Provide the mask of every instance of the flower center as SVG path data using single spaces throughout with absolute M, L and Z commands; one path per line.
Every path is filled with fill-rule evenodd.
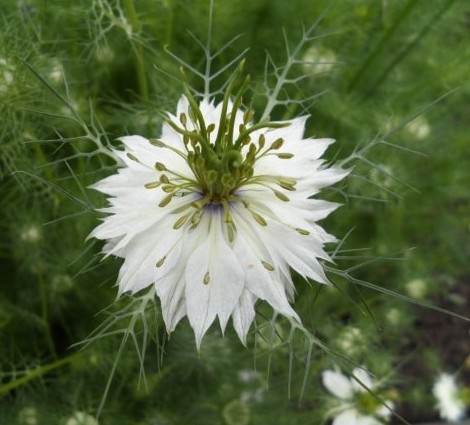
M 241 66 L 237 71 L 229 82 L 221 105 L 213 109 L 211 116 L 205 116 L 189 88 L 185 85 L 185 95 L 188 102 L 187 110 L 182 111 L 176 120 L 167 119 L 167 124 L 181 136 L 184 148 L 180 148 L 161 140 L 151 139 L 150 143 L 158 148 L 169 149 L 184 159 L 191 171 L 191 176 L 183 174 L 161 162 L 156 162 L 155 167 L 159 174 L 159 180 L 147 183 L 145 187 L 149 189 L 159 188 L 167 194 L 158 205 L 163 208 L 169 204 L 175 196 L 183 196 L 189 193 L 197 194 L 197 201 L 193 200 L 175 210 L 179 215 L 173 227 L 178 229 L 190 221 L 192 227 L 196 227 L 205 211 L 212 210 L 214 205 L 223 209 L 228 239 L 233 242 L 236 229 L 232 219 L 230 203 L 241 202 L 261 226 L 267 226 L 267 220 L 249 204 L 237 191 L 244 185 L 257 185 L 270 190 L 281 201 L 286 202 L 290 200 L 286 192 L 295 191 L 297 181 L 293 178 L 280 175 L 255 175 L 255 163 L 264 157 L 271 155 L 283 160 L 293 158 L 293 154 L 282 151 L 285 139 L 272 137 L 268 143 L 269 131 L 289 126 L 291 122 L 270 122 L 252 123 L 254 111 L 248 108 L 245 112 L 242 111 L 243 95 L 249 81 L 248 77 L 244 78 L 238 89 L 233 90 L 241 76 Z M 129 152 L 128 157 L 136 161 L 140 161 Z M 308 235 L 308 231 L 297 229 L 301 234 Z
M 365 415 L 374 415 L 379 409 L 382 405 L 380 401 L 371 394 L 367 392 L 362 392 L 357 395 L 356 404 L 357 410 L 361 413 Z

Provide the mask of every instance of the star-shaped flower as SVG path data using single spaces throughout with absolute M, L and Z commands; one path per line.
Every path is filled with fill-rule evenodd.
M 437 401 L 437 405 L 441 418 L 451 422 L 457 422 L 462 420 L 465 418 L 468 405 L 470 405 L 470 389 L 458 386 L 454 376 L 446 373 L 441 373 L 433 385 L 433 394 Z
M 360 368 L 353 369 L 353 377 L 349 378 L 338 371 L 334 370 L 327 370 L 323 372 L 322 377 L 323 384 L 330 393 L 340 400 L 339 405 L 334 408 L 330 413 L 334 417 L 332 425 L 381 425 L 390 417 L 393 404 L 391 401 L 386 401 L 386 406 L 376 397 L 368 391 L 376 391 L 377 387 L 368 372 Z
M 323 244 L 337 241 L 316 223 L 336 208 L 338 204 L 311 198 L 323 188 L 335 183 L 347 175 L 347 171 L 336 167 L 326 167 L 321 155 L 334 140 L 304 138 L 306 116 L 286 121 L 254 123 L 252 109 L 242 109 L 241 90 L 232 98 L 229 90 L 220 104 L 203 98 L 199 103 L 187 90 L 178 103 L 175 116 L 169 113 L 158 140 L 135 135 L 121 138 L 125 150 L 116 150 L 124 165 L 117 173 L 98 182 L 93 187 L 109 196 L 110 206 L 102 210 L 108 215 L 92 233 L 93 237 L 107 241 L 103 252 L 125 259 L 118 277 L 119 292 L 134 292 L 153 286 L 160 301 L 167 330 L 171 332 L 182 318 L 187 316 L 195 334 L 198 348 L 204 335 L 217 317 L 223 331 L 230 317 L 241 340 L 244 344 L 255 315 L 255 303 L 259 298 L 268 302 L 277 313 L 300 320 L 288 301 L 293 300 L 294 290 L 290 267 L 304 277 L 320 283 L 328 283 L 320 260 L 330 260 Z

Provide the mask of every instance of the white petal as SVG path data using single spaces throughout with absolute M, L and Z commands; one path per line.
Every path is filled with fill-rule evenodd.
M 234 328 L 243 344 L 246 345 L 246 340 L 248 332 L 253 321 L 255 316 L 255 311 L 254 306 L 256 299 L 248 290 L 244 290 L 240 298 L 239 303 L 235 308 L 232 314 L 232 319 Z
M 332 425 L 360 425 L 360 422 L 358 420 L 358 416 L 357 412 L 353 409 L 348 409 L 338 414 L 340 415 L 336 416 L 332 423 Z
M 370 375 L 367 371 L 361 368 L 355 368 L 352 373 L 354 377 L 356 377 L 359 382 L 358 383 L 355 379 L 351 378 L 351 381 L 355 391 L 364 392 L 368 391 L 364 388 L 364 385 L 367 389 L 372 390 L 374 386 L 374 384 Z
M 335 396 L 341 399 L 347 400 L 353 397 L 353 388 L 350 380 L 341 373 L 337 371 L 327 370 L 322 373 L 322 380 L 323 384 L 328 391 Z
M 188 318 L 195 333 L 197 346 L 199 347 L 203 336 L 214 320 L 217 315 L 223 331 L 229 318 L 238 302 L 243 289 L 244 276 L 243 271 L 235 255 L 223 238 L 221 213 L 214 213 L 211 217 L 202 219 L 195 232 L 207 232 L 207 237 L 196 249 L 189 259 L 185 270 L 187 311 Z M 204 283 L 207 273 L 210 278 L 208 282 Z M 203 221 L 211 221 L 204 225 Z
M 245 287 L 257 297 L 267 301 L 277 312 L 300 321 L 300 320 L 290 305 L 286 293 L 286 289 L 282 283 L 279 270 L 270 272 L 262 265 L 262 261 L 273 262 L 271 258 L 267 247 L 262 244 L 253 228 L 248 225 L 240 211 L 233 209 L 234 219 L 237 223 L 238 231 L 235 242 L 234 250 L 245 273 Z M 282 264 L 276 264 L 277 268 L 282 268 Z M 255 226 L 260 226 L 256 222 Z
M 382 422 L 371 416 L 368 416 L 358 415 L 357 420 L 357 425 L 383 425 Z
M 180 269 L 173 269 L 172 272 L 165 276 L 165 278 L 159 280 L 155 283 L 155 287 L 157 294 L 161 301 L 162 315 L 168 332 L 172 332 L 178 323 L 186 314 L 186 305 L 184 297 L 185 283 L 183 273 L 185 269 L 181 268 Z

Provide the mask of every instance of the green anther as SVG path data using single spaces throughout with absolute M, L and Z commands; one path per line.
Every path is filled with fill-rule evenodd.
M 163 184 L 169 184 L 170 182 L 167 176 L 165 175 L 161 175 L 159 181 Z
M 295 185 L 297 183 L 296 180 L 287 178 L 281 178 L 278 180 L 278 184 L 283 188 L 290 191 L 294 191 L 296 190 Z
M 215 129 L 215 124 L 211 123 L 213 124 L 211 124 L 207 127 L 207 131 L 208 133 L 212 133 Z
M 233 223 L 227 223 L 227 233 L 228 239 L 230 243 L 234 241 L 235 235 L 235 231 Z
M 208 197 L 204 197 L 206 198 L 203 198 L 193 202 L 192 205 L 197 209 L 202 209 L 209 201 Z
M 210 274 L 211 273 L 207 272 L 206 273 L 203 280 L 204 285 L 207 285 L 210 281 Z
M 160 163 L 161 162 L 157 162 L 155 163 L 155 167 L 158 171 L 162 172 L 163 171 L 167 171 L 167 170 L 164 164 Z
M 261 134 L 259 137 L 258 141 L 259 149 L 262 150 L 264 148 L 266 139 L 265 138 L 264 134 Z
M 244 200 L 242 202 L 244 206 L 244 207 L 248 209 L 250 205 L 248 201 Z
M 164 185 L 166 186 L 162 186 L 162 190 L 166 193 L 171 193 L 175 191 L 176 189 L 176 187 L 172 185 Z
M 243 118 L 243 122 L 246 124 L 248 124 L 252 119 L 254 115 L 254 111 L 251 109 L 247 109 L 244 114 Z
M 194 213 L 193 214 L 191 218 L 191 221 L 192 225 L 197 226 L 199 223 L 202 217 L 203 211 L 203 209 L 199 209 Z
M 274 193 L 277 198 L 285 202 L 289 202 L 290 201 L 289 197 L 288 197 L 283 193 L 277 190 L 273 190 Z
M 284 183 L 285 184 L 281 183 L 280 182 L 280 186 L 285 189 L 290 191 L 294 191 L 297 189 L 294 186 Z
M 296 186 L 294 185 L 298 182 L 295 179 L 287 177 L 283 177 L 278 179 L 281 184 L 286 184 L 292 186 Z
M 225 223 L 231 223 L 233 222 L 232 217 L 229 206 L 227 201 L 223 200 L 222 203 L 225 215 L 224 220 Z
M 299 234 L 304 235 L 309 235 L 310 233 L 310 232 L 304 229 L 298 228 L 295 229 Z
M 168 205 L 171 201 L 173 197 L 173 194 L 171 194 L 167 196 L 159 203 L 159 207 L 164 207 Z
M 276 156 L 281 159 L 290 159 L 295 156 L 293 155 L 295 154 L 289 153 L 277 153 Z
M 163 265 L 166 259 L 166 256 L 163 257 L 159 260 L 156 262 L 156 267 L 159 268 Z
M 130 153 L 127 153 L 127 157 L 133 161 L 138 162 L 140 162 L 137 157 Z
M 263 226 L 267 226 L 267 223 L 265 219 L 259 214 L 254 211 L 250 210 L 251 213 L 253 217 L 259 224 Z
M 275 267 L 271 264 L 267 262 L 262 260 L 261 262 L 265 269 L 272 272 L 273 271 L 275 270 Z
M 156 182 L 151 182 L 144 185 L 145 187 L 145 188 L 149 189 L 153 189 L 159 187 L 161 184 L 162 183 L 158 181 Z
M 173 228 L 174 229 L 176 230 L 180 228 L 184 225 L 191 214 L 187 214 L 183 216 L 182 216 L 174 223 Z
M 150 139 L 149 141 L 152 145 L 157 147 L 162 148 L 166 146 L 162 141 L 155 139 Z
M 179 119 L 181 123 L 185 128 L 187 123 L 187 118 L 185 113 L 181 113 L 179 117 Z
M 285 141 L 281 138 L 279 138 L 273 142 L 270 149 L 276 150 L 281 148 L 283 146 L 284 142 Z

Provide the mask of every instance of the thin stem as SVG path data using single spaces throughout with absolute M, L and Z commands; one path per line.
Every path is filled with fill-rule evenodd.
M 135 65 L 138 81 L 140 94 L 146 103 L 149 99 L 149 92 L 147 78 L 145 69 L 144 54 L 142 45 L 139 43 L 133 43 L 136 58 Z M 141 29 L 141 24 L 138 16 L 135 9 L 134 5 L 133 0 L 124 0 L 125 7 L 130 21 L 133 33 L 138 33 Z
M 49 323 L 49 311 L 48 306 L 46 289 L 43 274 L 41 270 L 38 273 L 38 277 L 39 289 L 41 301 L 41 316 L 44 326 L 46 341 L 50 351 L 54 358 L 57 358 L 57 354 L 51 330 Z
M 5 394 L 14 389 L 26 384 L 31 381 L 39 378 L 47 373 L 64 365 L 73 361 L 84 354 L 84 352 L 79 352 L 55 361 L 49 364 L 38 367 L 19 378 L 0 386 L 0 395 Z

